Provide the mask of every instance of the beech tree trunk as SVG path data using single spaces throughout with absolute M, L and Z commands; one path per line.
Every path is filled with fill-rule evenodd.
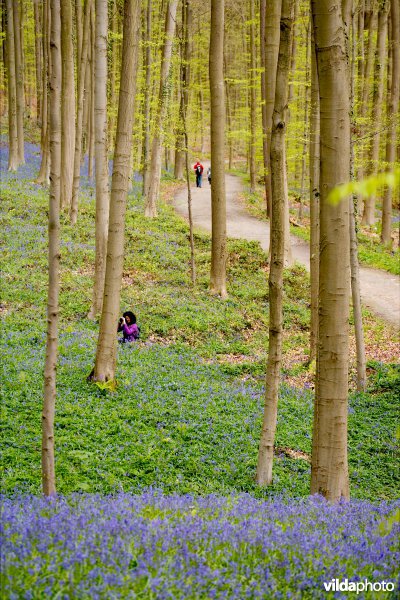
M 255 0 L 250 0 L 250 157 L 250 192 L 254 194 L 256 187 L 256 123 L 257 119 L 256 108 L 256 49 L 255 22 Z
M 320 164 L 320 117 L 319 94 L 319 85 L 316 58 L 314 35 L 311 22 L 310 24 L 311 28 L 312 45 L 311 52 L 311 104 L 310 127 L 310 266 L 311 308 L 310 337 L 310 363 L 316 358 L 318 335 L 318 306 L 319 284 L 319 206 L 320 188 L 319 184 Z
M 107 0 L 96 0 L 95 53 L 95 152 L 96 204 L 96 247 L 95 272 L 92 305 L 88 318 L 95 318 L 102 310 L 106 262 L 108 229 L 109 207 L 109 189 L 107 131 L 107 54 L 108 20 Z
M 62 130 L 61 145 L 62 160 L 61 171 L 61 206 L 66 207 L 70 204 L 72 195 L 73 171 L 75 139 L 75 91 L 74 68 L 73 45 L 73 24 L 71 0 L 61 0 L 61 41 L 62 63 L 62 84 L 61 107 Z
M 123 269 L 125 221 L 127 193 L 131 162 L 132 144 L 132 134 L 136 88 L 136 81 L 140 34 L 140 0 L 124 0 L 124 7 L 122 58 L 116 141 L 114 158 L 111 193 L 106 269 L 103 303 L 93 380 L 115 382 L 116 359 L 117 353 L 117 338 L 116 331 L 120 306 L 120 293 Z
M 266 0 L 260 0 L 260 46 L 261 68 L 261 90 L 262 112 L 262 130 L 263 134 L 262 138 L 263 144 L 263 176 L 265 191 L 265 197 L 267 217 L 269 218 L 271 213 L 270 204 L 271 204 L 269 178 L 269 153 L 268 134 L 267 121 L 266 98 L 266 60 L 265 56 L 266 38 Z
M 152 11 L 152 0 L 148 0 L 146 14 L 146 30 L 144 62 L 146 75 L 145 84 L 145 88 L 144 113 L 143 117 L 144 129 L 143 156 L 143 187 L 142 191 L 144 197 L 148 194 L 149 181 L 150 136 L 150 103 L 151 97 L 150 93 L 151 77 L 152 56 L 151 51 L 151 31 L 152 27 L 151 23 Z
M 35 30 L 35 58 L 36 80 L 36 116 L 37 120 L 41 125 L 42 113 L 41 109 L 42 103 L 42 97 L 43 91 L 42 87 L 43 81 L 42 71 L 43 65 L 43 50 L 41 13 L 40 10 L 40 4 L 39 0 L 33 0 Z
M 42 20 L 43 28 L 43 85 L 42 108 L 41 141 L 41 148 L 42 156 L 40 170 L 36 182 L 39 183 L 49 185 L 50 181 L 50 155 L 49 132 L 49 115 L 48 104 L 49 100 L 48 93 L 49 71 L 50 39 L 50 34 L 49 30 L 50 24 L 50 11 L 49 0 L 43 0 L 43 16 Z
M 8 0 L 6 5 L 7 11 L 7 73 L 8 99 L 8 115 L 9 137 L 9 148 L 8 171 L 16 171 L 20 163 L 18 149 L 17 109 L 16 90 L 15 54 L 14 34 L 13 11 L 12 0 Z
M 145 216 L 153 218 L 157 216 L 157 207 L 156 203 L 158 198 L 161 173 L 161 152 L 163 137 L 163 123 L 167 113 L 168 101 L 168 93 L 167 86 L 170 67 L 173 41 L 176 23 L 176 16 L 178 0 L 170 0 L 167 7 L 165 27 L 165 39 L 163 47 L 160 80 L 158 108 L 156 118 L 156 130 L 153 137 L 152 146 L 150 170 L 149 174 L 150 180 L 148 193 L 146 197 Z
M 269 279 L 269 340 L 265 403 L 262 430 L 259 448 L 256 481 L 259 485 L 270 485 L 272 481 L 272 474 L 276 426 L 282 352 L 282 339 L 283 317 L 282 311 L 283 277 L 285 242 L 285 173 L 286 169 L 285 152 L 285 134 L 286 130 L 291 37 L 294 19 L 294 0 L 282 0 L 281 7 L 280 32 L 280 39 L 276 77 L 275 98 L 272 126 L 270 163 L 271 167 L 272 199 L 271 228 L 271 255 Z
M 319 493 L 333 502 L 349 496 L 348 463 L 347 459 L 348 365 L 349 352 L 348 331 L 350 277 L 349 262 L 349 201 L 344 201 L 337 204 L 328 203 L 327 196 L 331 189 L 349 180 L 350 172 L 350 122 L 348 52 L 346 41 L 346 29 L 340 4 L 335 0 L 311 0 L 319 82 L 320 108 L 320 166 L 320 258 L 319 281 L 319 333 L 312 452 L 311 493 Z
M 182 92 L 180 95 L 180 119 L 182 123 L 182 131 L 178 131 L 176 145 L 174 167 L 174 177 L 177 179 L 182 179 L 184 166 L 186 165 L 187 148 L 186 145 L 187 131 L 186 127 L 183 123 L 184 117 L 186 121 L 187 108 L 189 100 L 190 67 L 191 51 L 190 36 L 192 27 L 192 9 L 189 0 L 184 0 L 182 4 L 182 12 L 183 42 L 182 47 L 181 78 Z
M 16 111 L 17 125 L 18 147 L 18 160 L 19 164 L 25 164 L 24 151 L 24 117 L 25 107 L 24 84 L 23 47 L 22 49 L 21 34 L 21 27 L 19 7 L 19 0 L 12 0 L 13 10 L 14 40 L 15 54 L 14 52 L 16 84 Z
M 51 50 L 50 85 L 50 145 L 51 163 L 48 234 L 49 238 L 49 278 L 48 291 L 46 356 L 44 374 L 44 395 L 42 417 L 42 483 L 43 493 L 47 496 L 54 495 L 56 491 L 54 445 L 54 424 L 56 393 L 56 375 L 58 344 L 59 288 L 60 236 L 60 224 L 59 220 L 60 204 L 61 139 L 61 115 L 60 111 L 61 91 L 61 47 L 60 0 L 50 0 L 51 20 L 50 45 Z
M 211 0 L 211 20 L 209 60 L 211 126 L 211 161 L 212 183 L 211 190 L 212 236 L 210 285 L 212 293 L 218 294 L 223 298 L 227 297 L 226 284 L 226 203 L 225 180 L 225 107 L 223 61 L 224 35 L 224 0 Z
M 265 160 L 268 173 L 266 181 L 267 197 L 272 200 L 271 178 L 270 155 L 270 150 L 272 122 L 272 117 L 275 99 L 276 74 L 280 37 L 281 0 L 265 0 L 266 21 L 265 24 L 264 52 L 265 66 L 265 90 L 264 94 L 265 100 L 265 115 L 267 135 L 267 144 L 266 142 L 267 155 Z
M 352 299 L 356 344 L 357 370 L 357 390 L 363 392 L 366 390 L 366 360 L 361 302 L 360 283 L 360 272 L 358 254 L 357 223 L 356 214 L 357 198 L 352 196 L 349 200 L 350 220 L 350 258 L 351 280 Z M 353 12 L 350 17 L 351 21 L 352 34 L 351 75 L 350 79 L 351 93 L 350 97 L 351 109 L 351 114 L 354 115 L 354 98 L 356 55 L 355 24 L 355 13 Z M 351 133 L 350 168 L 350 175 L 352 181 L 354 178 L 354 145 L 353 136 Z M 354 131 L 354 122 L 352 118 L 351 131 Z
M 368 153 L 369 162 L 368 167 L 368 171 L 369 175 L 377 175 L 379 168 L 380 132 L 381 124 L 385 69 L 387 28 L 389 1 L 384 1 L 378 15 L 378 32 L 373 80 L 374 84 L 371 121 L 376 130 L 373 134 L 371 143 L 369 144 Z M 375 195 L 365 198 L 362 224 L 370 226 L 375 224 Z
M 391 88 L 388 106 L 388 114 L 391 118 L 390 127 L 387 134 L 386 149 L 386 162 L 391 170 L 396 160 L 396 122 L 395 115 L 398 115 L 399 107 L 400 67 L 400 7 L 397 0 L 391 0 L 390 4 L 391 16 L 391 37 L 390 41 L 391 49 L 392 66 L 391 75 Z M 382 226 L 381 241 L 386 247 L 391 247 L 392 243 L 391 233 L 392 209 L 392 188 L 387 187 L 384 192 L 382 207 Z
M 78 77 L 77 111 L 75 140 L 74 166 L 72 196 L 70 215 L 71 224 L 75 225 L 77 221 L 78 209 L 78 200 L 80 181 L 80 174 L 82 150 L 83 109 L 85 85 L 85 76 L 87 64 L 90 23 L 90 17 L 92 0 L 85 0 L 84 17 L 82 38 L 81 61 L 78 67 L 79 70 Z

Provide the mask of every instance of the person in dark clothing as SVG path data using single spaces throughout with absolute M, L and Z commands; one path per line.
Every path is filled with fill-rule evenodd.
M 202 186 L 202 176 L 204 169 L 203 165 L 198 161 L 197 161 L 193 168 L 194 168 L 195 173 L 196 177 L 196 187 L 201 188 Z
M 207 172 L 207 176 L 210 187 L 211 185 L 211 167 L 208 167 Z

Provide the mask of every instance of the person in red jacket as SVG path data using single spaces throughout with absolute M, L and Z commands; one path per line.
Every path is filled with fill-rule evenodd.
M 202 164 L 198 161 L 197 161 L 193 168 L 195 168 L 194 169 L 196 176 L 196 187 L 202 188 L 202 176 L 204 168 Z

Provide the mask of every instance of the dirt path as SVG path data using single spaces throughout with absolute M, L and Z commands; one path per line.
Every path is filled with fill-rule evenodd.
M 361 291 L 363 303 L 388 322 L 398 327 L 400 323 L 400 278 L 384 271 L 370 268 L 361 267 Z M 268 252 L 269 242 L 269 224 L 261 221 L 249 215 L 239 201 L 237 197 L 242 188 L 242 184 L 239 178 L 232 175 L 226 174 L 227 212 L 227 233 L 229 237 L 258 241 L 264 250 Z M 211 231 L 211 192 L 207 179 L 203 177 L 203 183 L 202 188 L 192 187 L 193 218 L 195 226 Z M 309 269 L 309 247 L 305 242 L 295 236 L 291 236 L 293 257 L 297 261 Z M 183 190 L 175 196 L 174 205 L 178 213 L 187 218 L 187 191 Z

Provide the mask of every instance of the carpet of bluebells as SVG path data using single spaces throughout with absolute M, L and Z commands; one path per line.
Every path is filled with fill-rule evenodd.
M 41 598 L 155 598 L 159 599 L 218 598 L 327 598 L 323 583 L 334 578 L 394 582 L 398 591 L 397 567 L 400 562 L 398 540 L 399 524 L 383 535 L 378 526 L 394 511 L 395 503 L 374 504 L 362 501 L 332 505 L 318 497 L 290 501 L 279 498 L 272 501 L 259 501 L 248 495 L 215 496 L 165 495 L 149 489 L 140 495 L 119 494 L 114 496 L 76 495 L 48 500 L 31 495 L 2 500 L 2 524 L 3 591 L 9 600 Z M 346 597 L 339 592 L 330 597 Z

